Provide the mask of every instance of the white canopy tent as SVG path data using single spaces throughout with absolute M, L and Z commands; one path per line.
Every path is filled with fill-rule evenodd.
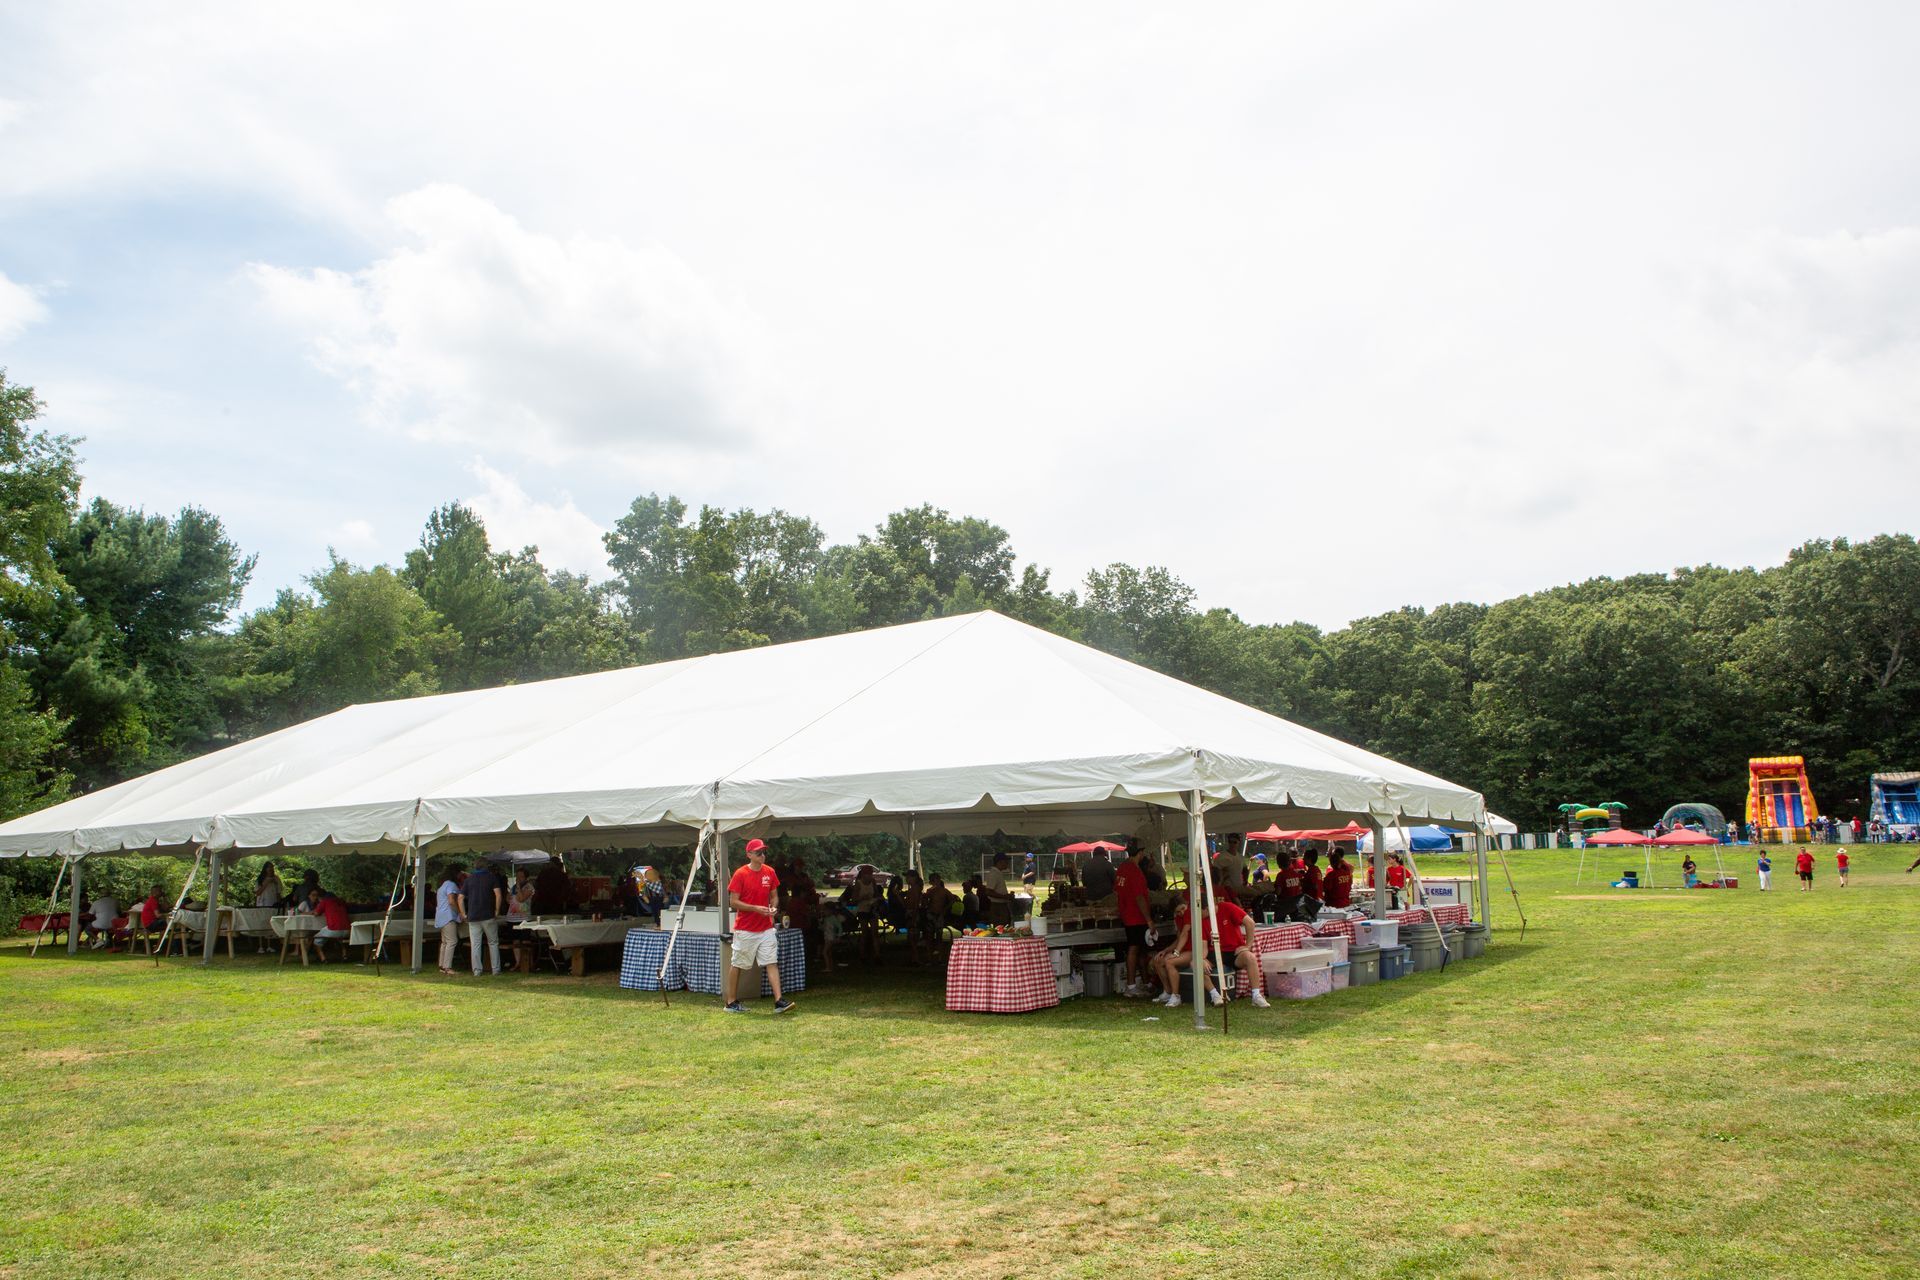
M 931 832 L 1156 833 L 1169 810 L 1182 812 L 1190 842 L 1214 830 L 1364 821 L 1378 827 L 1428 821 L 1479 831 L 1487 816 L 1478 793 L 1139 666 L 990 612 L 544 682 L 352 707 L 0 825 L 0 856 L 83 856 L 138 852 L 215 855 L 235 850 L 399 853 L 710 842 L 724 854 L 725 833 L 898 832 L 911 842 Z

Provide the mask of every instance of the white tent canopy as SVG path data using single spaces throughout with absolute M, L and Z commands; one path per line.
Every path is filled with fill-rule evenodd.
M 687 843 L 702 824 L 776 832 L 884 830 L 1102 833 L 1139 826 L 1143 813 L 1182 808 L 1197 791 L 1216 831 L 1280 821 L 1434 821 L 1475 828 L 1486 818 L 1479 794 L 1241 704 L 991 612 L 827 638 L 516 686 L 355 706 L 0 825 L 0 857 L 245 849 L 394 852 L 420 842 L 460 848 L 525 848 L 529 844 Z

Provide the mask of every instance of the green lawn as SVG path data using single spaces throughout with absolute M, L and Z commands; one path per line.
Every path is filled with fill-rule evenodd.
M 1265 1012 L 1237 1008 L 1228 1038 L 1134 1001 L 1083 1001 L 1026 1018 L 948 1015 L 927 972 L 846 970 L 805 993 L 795 1016 L 724 1018 L 711 1000 L 627 994 L 610 977 L 461 979 L 223 960 L 214 967 L 0 948 L 0 1276 L 297 1274 L 495 1276 L 710 1275 L 1739 1277 L 1912 1275 L 1920 1264 L 1920 1015 L 1920 875 L 1901 874 L 1912 849 L 1859 847 L 1854 887 L 1838 890 L 1824 849 L 1817 892 L 1803 896 L 1782 871 L 1773 893 L 1576 890 L 1568 853 L 1514 855 L 1530 929 L 1503 928 L 1484 960 Z M 1517 923 L 1503 898 L 1494 923 Z

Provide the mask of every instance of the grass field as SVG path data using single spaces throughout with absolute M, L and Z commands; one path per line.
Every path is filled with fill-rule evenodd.
M 1576 890 L 1568 854 L 1513 855 L 1530 926 L 1521 941 L 1510 901 L 1495 902 L 1496 938 L 1485 959 L 1303 1004 L 1236 1011 L 1228 1038 L 1137 1002 L 1080 1000 L 1047 1014 L 1005 1018 L 945 1014 L 926 970 L 845 971 L 805 992 L 796 1015 L 723 1018 L 713 1001 L 623 993 L 609 976 L 441 980 L 344 966 L 196 965 L 0 948 L 0 1276 L 288 1274 L 830 1276 L 1911 1276 L 1920 1268 L 1920 874 L 1902 875 L 1912 849 L 1858 847 L 1853 887 L 1838 890 L 1825 849 L 1816 893 L 1798 894 L 1783 871 L 1772 893 Z

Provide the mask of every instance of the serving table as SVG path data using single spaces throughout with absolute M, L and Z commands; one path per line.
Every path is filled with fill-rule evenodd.
M 1060 997 L 1045 938 L 975 938 L 963 937 L 954 941 L 948 955 L 946 981 L 946 1006 L 949 1011 L 1020 1013 L 1058 1006 Z

